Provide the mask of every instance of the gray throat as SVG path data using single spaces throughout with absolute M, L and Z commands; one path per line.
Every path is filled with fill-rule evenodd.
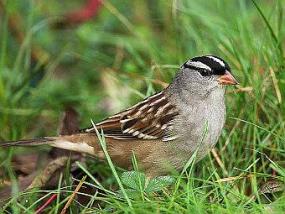
M 206 87 L 198 84 L 188 84 L 182 79 L 175 79 L 175 80 L 166 91 L 169 100 L 177 106 L 179 114 L 174 120 L 172 130 L 170 131 L 179 136 L 177 138 L 173 143 L 174 148 L 180 156 L 177 158 L 187 161 L 196 150 L 198 151 L 197 158 L 199 160 L 205 156 L 218 140 L 224 125 L 226 112 L 224 100 L 225 91 L 224 87 L 215 85 Z M 184 87 L 186 83 L 188 87 Z

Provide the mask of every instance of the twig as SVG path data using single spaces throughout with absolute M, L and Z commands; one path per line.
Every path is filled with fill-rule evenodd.
M 218 154 L 215 148 L 214 147 L 211 151 L 211 152 L 215 159 L 218 164 L 226 175 L 228 175 L 228 173 L 225 167 Z
M 227 94 L 238 93 L 243 92 L 247 92 L 245 93 L 249 92 L 248 93 L 252 91 L 253 91 L 253 87 L 249 86 L 245 87 L 241 87 L 235 86 L 238 88 L 230 91 L 227 91 Z
M 60 214 L 65 214 L 67 210 L 71 204 L 75 197 L 78 192 L 82 186 L 87 176 L 84 176 L 80 181 L 76 188 L 71 195 L 68 200 L 61 212 Z
M 282 101 L 282 98 L 279 86 L 278 85 L 278 81 L 275 74 L 274 70 L 270 67 L 269 69 L 271 78 L 272 78 L 273 85 L 276 93 L 277 98 L 279 105 Z
M 57 195 L 58 194 L 52 194 L 52 196 L 40 207 L 36 210 L 35 214 L 39 214 L 40 213 L 50 204 L 56 199 Z
M 216 183 L 224 182 L 230 182 L 238 180 L 245 178 L 249 178 L 254 176 L 254 174 L 247 174 L 249 175 L 236 176 L 224 178 L 219 179 L 214 182 L 218 182 Z
M 50 179 L 53 174 L 54 176 L 55 171 L 59 169 L 65 165 L 69 157 L 65 156 L 61 157 L 60 157 L 49 163 L 45 168 L 42 173 L 41 173 L 37 176 L 36 177 L 33 181 L 28 188 L 28 189 L 37 187 L 39 188 L 45 186 L 46 184 Z

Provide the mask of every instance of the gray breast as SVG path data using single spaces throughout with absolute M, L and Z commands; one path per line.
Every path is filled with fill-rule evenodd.
M 186 161 L 190 158 L 194 151 L 198 150 L 197 159 L 203 158 L 216 143 L 221 133 L 225 120 L 224 88 L 219 88 L 213 91 L 204 99 L 195 99 L 191 97 L 184 99 L 175 99 L 175 102 L 179 102 L 180 110 L 180 115 L 176 117 L 174 124 L 174 131 L 180 134 L 176 141 L 172 144 L 178 151 L 182 158 L 187 159 Z

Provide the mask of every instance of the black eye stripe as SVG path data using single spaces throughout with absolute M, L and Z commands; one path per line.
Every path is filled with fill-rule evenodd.
M 187 68 L 191 69 L 196 70 L 203 76 L 208 76 L 212 75 L 212 71 L 201 68 L 199 68 L 195 66 L 190 65 L 185 63 L 183 66 L 183 68 Z

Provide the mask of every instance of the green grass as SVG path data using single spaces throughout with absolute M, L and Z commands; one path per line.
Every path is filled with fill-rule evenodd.
M 78 163 L 82 176 L 87 173 L 88 179 L 84 182 L 104 191 L 89 195 L 88 205 L 80 205 L 74 201 L 69 209 L 70 213 L 112 212 L 161 213 L 244 213 L 285 212 L 285 200 L 283 190 L 266 197 L 259 192 L 263 184 L 272 179 L 277 179 L 284 187 L 285 171 L 285 103 L 285 58 L 284 50 L 285 38 L 284 1 L 215 0 L 211 1 L 203 0 L 193 1 L 187 0 L 127 1 L 123 4 L 118 1 L 106 0 L 99 16 L 77 27 L 66 30 L 55 30 L 48 27 L 48 23 L 57 15 L 76 7 L 78 1 L 14 1 L 2 0 L 3 6 L 0 19 L 0 141 L 55 135 L 61 113 L 67 105 L 73 105 L 80 114 L 82 128 L 90 125 L 90 119 L 97 121 L 128 106 L 163 88 L 161 83 L 169 83 L 181 63 L 194 56 L 211 53 L 221 56 L 229 63 L 242 88 L 249 87 L 249 91 L 234 92 L 234 88 L 228 88 L 227 103 L 227 119 L 225 128 L 216 147 L 220 165 L 211 153 L 197 164 L 194 160 L 183 173 L 175 176 L 175 182 L 167 188 L 170 183 L 167 178 L 157 181 L 158 191 L 148 191 L 142 174 L 122 174 L 120 169 L 110 168 L 111 164 L 88 160 L 85 165 Z M 72 191 L 71 187 L 72 181 L 63 176 L 58 185 L 52 190 L 31 190 L 24 192 L 19 192 L 14 172 L 10 162 L 12 157 L 22 153 L 39 152 L 46 153 L 46 148 L 39 147 L 35 149 L 0 149 L 1 169 L 1 178 L 11 180 L 15 197 L 3 205 L 10 208 L 10 213 L 33 213 L 51 194 L 60 192 L 61 196 L 46 209 L 51 213 L 56 213 L 62 209 Z M 8 20 L 20 16 L 20 29 L 24 36 L 23 41 L 19 42 L 8 26 Z M 40 59 L 35 65 L 31 58 L 31 53 L 34 48 L 39 49 Z M 99 182 L 94 174 L 99 174 L 101 178 Z M 43 70 L 41 63 L 48 61 Z M 120 176 L 114 177 L 114 172 Z

